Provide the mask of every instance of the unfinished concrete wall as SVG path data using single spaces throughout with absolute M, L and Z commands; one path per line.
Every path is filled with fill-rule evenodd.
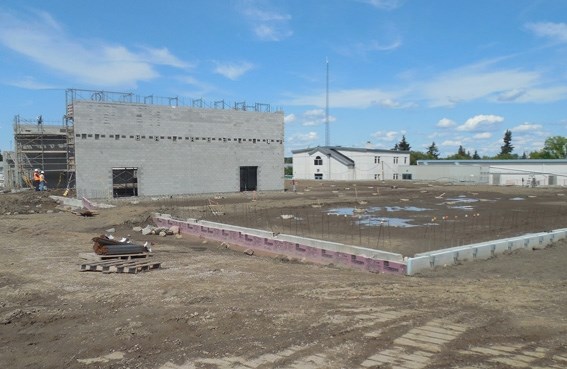
M 181 232 L 209 239 L 228 243 L 276 255 L 284 255 L 294 258 L 320 264 L 330 264 L 377 273 L 384 273 L 406 275 L 406 265 L 401 254 L 382 251 L 344 244 L 282 234 L 274 234 L 270 232 L 224 224 L 193 219 L 182 220 L 173 218 L 166 214 L 154 214 L 153 219 L 158 226 L 166 227 L 177 226 Z
M 75 137 L 76 175 L 77 196 L 95 198 L 113 197 L 113 168 L 137 168 L 138 195 L 143 196 L 228 192 L 240 192 L 240 166 L 257 167 L 257 191 L 284 190 L 283 174 L 284 150 L 283 112 L 270 113 L 229 110 L 201 109 L 165 106 L 87 101 L 74 101 L 73 106 Z
M 551 244 L 567 237 L 567 229 L 559 229 L 551 231 L 535 233 L 514 237 L 449 248 L 445 249 L 422 253 L 417 254 L 407 260 L 407 275 L 413 275 L 426 270 L 441 267 L 455 265 L 465 262 L 489 259 L 503 253 L 510 252 L 520 249 L 530 250 L 544 248 Z

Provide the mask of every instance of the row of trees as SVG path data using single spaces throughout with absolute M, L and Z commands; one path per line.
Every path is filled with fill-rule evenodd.
M 497 159 L 503 160 L 512 159 L 562 159 L 567 157 L 567 137 L 557 136 L 548 137 L 545 142 L 544 146 L 541 150 L 528 153 L 524 152 L 521 156 L 513 152 L 514 148 L 512 144 L 512 131 L 506 130 L 503 139 L 503 144 L 500 148 L 500 152 L 496 155 L 492 157 L 487 155 L 481 157 L 475 149 L 473 154 L 460 145 L 455 154 L 449 155 L 445 158 L 440 158 L 439 150 L 434 141 L 428 148 L 426 152 L 418 151 L 412 151 L 411 146 L 406 139 L 404 134 L 401 140 L 393 146 L 393 150 L 410 151 L 410 164 L 416 164 L 417 160 L 436 160 L 440 159 L 453 160 L 464 160 Z

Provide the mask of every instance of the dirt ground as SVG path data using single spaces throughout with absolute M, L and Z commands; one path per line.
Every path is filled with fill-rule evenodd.
M 33 192 L 0 194 L 0 368 L 146 368 L 150 369 L 283 368 L 402 368 L 406 369 L 567 368 L 567 243 L 561 242 L 544 250 L 516 252 L 484 261 L 443 268 L 413 277 L 391 276 L 302 263 L 284 258 L 249 255 L 231 247 L 185 235 L 181 238 L 144 235 L 132 231 L 133 226 L 145 226 L 152 211 L 189 216 L 397 251 L 407 255 L 424 250 L 535 231 L 566 227 L 564 189 L 463 186 L 432 184 L 303 182 L 294 192 L 225 195 L 151 199 L 121 199 L 115 208 L 99 210 L 95 217 L 82 217 L 61 209 L 44 193 Z M 79 272 L 79 253 L 92 251 L 92 238 L 111 228 L 115 228 L 114 235 L 154 243 L 154 260 L 162 261 L 162 268 L 138 274 Z M 408 218 L 415 227 L 393 227 L 393 218 Z

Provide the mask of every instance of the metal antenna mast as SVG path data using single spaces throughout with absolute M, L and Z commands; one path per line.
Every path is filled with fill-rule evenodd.
M 330 146 L 330 137 L 329 116 L 329 62 L 327 57 L 326 62 L 326 100 L 325 121 L 325 146 Z

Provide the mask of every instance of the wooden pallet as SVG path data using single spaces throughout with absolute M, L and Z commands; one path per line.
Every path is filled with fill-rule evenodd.
M 134 260 L 113 259 L 109 260 L 104 260 L 85 263 L 80 265 L 80 271 L 96 271 L 106 273 L 126 273 L 135 274 L 144 271 L 149 271 L 153 269 L 157 269 L 161 267 L 161 262 L 151 262 L 146 259 L 141 261 L 140 259 Z
M 93 252 L 91 253 L 79 253 L 79 257 L 82 259 L 97 261 L 117 259 L 127 260 L 148 258 L 153 256 L 153 254 L 149 253 L 128 254 L 112 255 L 99 255 Z

